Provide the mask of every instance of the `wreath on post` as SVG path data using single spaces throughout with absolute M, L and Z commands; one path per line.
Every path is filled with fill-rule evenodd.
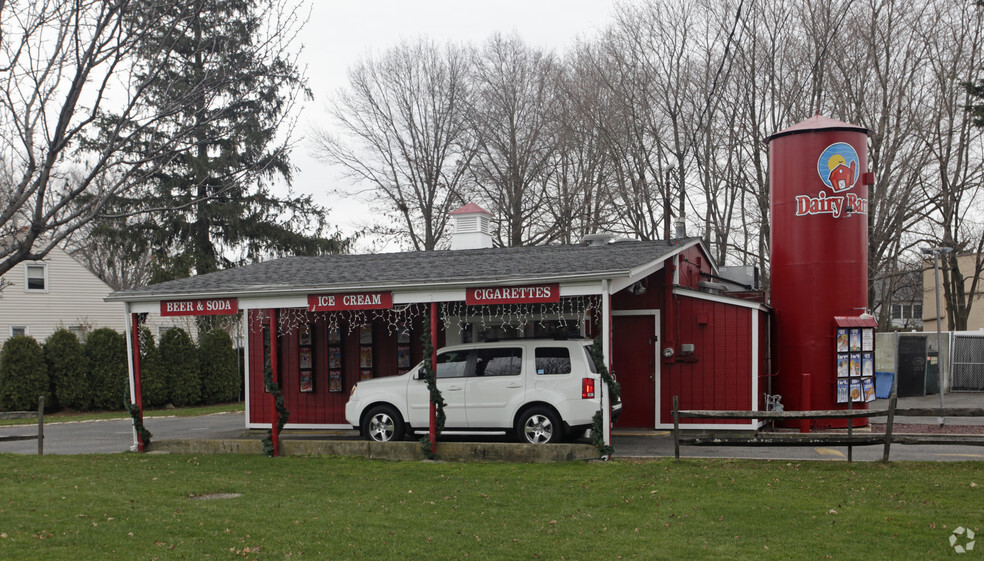
M 421 339 L 423 343 L 423 352 L 424 356 L 423 367 L 424 376 L 429 392 L 429 398 L 431 403 L 435 406 L 436 414 L 436 420 L 435 435 L 439 435 L 443 431 L 446 419 L 446 415 L 444 410 L 445 402 L 441 393 L 436 384 L 436 372 L 432 369 L 431 359 L 434 350 L 430 334 L 430 329 L 425 329 Z M 438 459 L 433 449 L 428 435 L 420 439 L 420 443 L 425 456 L 430 459 Z
M 605 362 L 602 342 L 600 336 L 595 339 L 591 349 L 591 356 L 596 368 L 607 388 L 610 402 L 620 401 L 620 386 L 609 371 Z M 592 441 L 602 457 L 609 457 L 614 451 L 613 447 L 604 443 L 604 417 L 603 412 L 600 407 L 593 417 L 592 434 Z
M 143 443 L 145 451 L 149 445 L 153 434 L 144 426 L 141 412 L 139 408 L 127 397 L 124 402 L 124 406 L 133 420 L 133 425 L 139 436 L 140 440 Z
M 275 406 L 277 413 L 277 425 L 278 435 L 288 421 L 290 413 L 286 408 L 282 391 L 279 385 L 274 383 L 271 365 L 271 353 L 267 351 L 264 366 L 264 384 L 265 390 L 274 396 Z M 264 453 L 268 456 L 272 457 L 274 452 L 273 439 L 273 432 L 272 428 L 267 432 L 267 436 L 262 440 Z M 265 348 L 269 348 L 269 343 L 264 343 Z

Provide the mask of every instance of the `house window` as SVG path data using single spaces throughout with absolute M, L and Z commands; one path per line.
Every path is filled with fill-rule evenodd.
M 11 326 L 10 331 L 10 337 L 20 336 L 24 336 L 28 335 L 29 331 L 28 326 Z
M 26 283 L 27 291 L 34 291 L 43 292 L 47 290 L 47 281 L 46 266 L 43 264 L 32 264 L 26 266 Z

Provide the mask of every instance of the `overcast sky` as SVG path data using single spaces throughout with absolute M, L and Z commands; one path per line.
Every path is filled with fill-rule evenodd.
M 531 45 L 551 49 L 561 54 L 577 37 L 591 38 L 611 21 L 616 0 L 308 0 L 311 11 L 310 19 L 300 36 L 303 45 L 302 62 L 306 65 L 309 83 L 315 98 L 302 109 L 296 137 L 308 136 L 312 126 L 329 127 L 330 120 L 323 109 L 333 92 L 346 85 L 346 69 L 368 52 L 379 53 L 403 40 L 424 36 L 440 42 L 451 40 L 479 44 L 495 32 L 506 34 L 516 32 Z M 350 234 L 366 211 L 365 205 L 335 199 L 328 193 L 338 182 L 330 167 L 312 158 L 310 144 L 302 137 L 291 158 L 299 168 L 293 187 L 296 192 L 312 194 L 318 202 L 333 209 L 329 220 Z

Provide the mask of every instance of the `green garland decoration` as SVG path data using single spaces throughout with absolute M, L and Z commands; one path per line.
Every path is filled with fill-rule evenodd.
M 124 407 L 129 413 L 133 421 L 133 425 L 139 436 L 141 441 L 144 445 L 145 449 L 150 443 L 153 434 L 144 426 L 140 409 L 127 398 L 124 402 Z
M 614 403 L 620 400 L 621 393 L 620 386 L 608 369 L 604 357 L 602 340 L 600 336 L 595 338 L 594 343 L 591 348 L 591 356 L 596 368 L 607 387 L 610 402 Z M 613 447 L 604 443 L 604 433 L 603 412 L 600 408 L 593 417 L 592 432 L 592 441 L 602 457 L 610 457 L 614 451 Z
M 436 413 L 436 420 L 435 434 L 438 435 L 443 431 L 446 419 L 444 408 L 446 404 L 441 393 L 436 384 L 436 373 L 431 367 L 431 357 L 433 353 L 433 346 L 430 334 L 430 329 L 425 329 L 422 336 L 424 360 L 423 371 L 429 392 L 430 402 L 435 405 Z M 430 441 L 429 436 L 425 436 L 419 440 L 422 448 L 426 457 L 433 460 L 437 458 Z
M 264 368 L 264 384 L 265 390 L 274 396 L 275 406 L 277 413 L 277 421 L 278 435 L 287 422 L 290 414 L 285 405 L 282 391 L 279 385 L 274 383 L 273 379 L 271 363 L 271 356 L 269 338 L 264 338 L 265 361 Z M 267 435 L 262 441 L 264 454 L 272 458 L 274 450 L 273 441 L 273 431 L 271 429 L 267 431 Z

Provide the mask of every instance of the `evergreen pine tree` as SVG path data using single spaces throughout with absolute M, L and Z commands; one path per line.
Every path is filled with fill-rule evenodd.
M 106 214 L 114 217 L 99 220 L 92 233 L 102 245 L 125 247 L 132 258 L 152 251 L 157 262 L 153 282 L 207 273 L 271 255 L 334 253 L 345 248 L 337 232 L 328 236 L 324 209 L 307 196 L 277 193 L 277 186 L 291 181 L 290 144 L 282 136 L 292 124 L 292 111 L 298 98 L 310 95 L 294 55 L 289 50 L 296 28 L 287 22 L 296 22 L 296 13 L 275 0 L 195 0 L 174 3 L 143 0 L 134 4 L 132 22 L 136 28 L 148 21 L 158 21 L 160 39 L 147 41 L 145 49 L 136 53 L 138 61 L 159 60 L 158 52 L 170 51 L 166 72 L 141 72 L 139 62 L 135 80 L 147 83 L 152 101 L 162 108 L 174 105 L 177 111 L 146 131 L 146 143 L 135 157 L 164 151 L 170 155 L 170 165 L 126 198 L 116 198 Z M 160 145 L 156 140 L 175 130 L 191 130 L 193 141 L 184 145 Z M 107 127 L 126 121 L 118 118 L 106 118 Z

